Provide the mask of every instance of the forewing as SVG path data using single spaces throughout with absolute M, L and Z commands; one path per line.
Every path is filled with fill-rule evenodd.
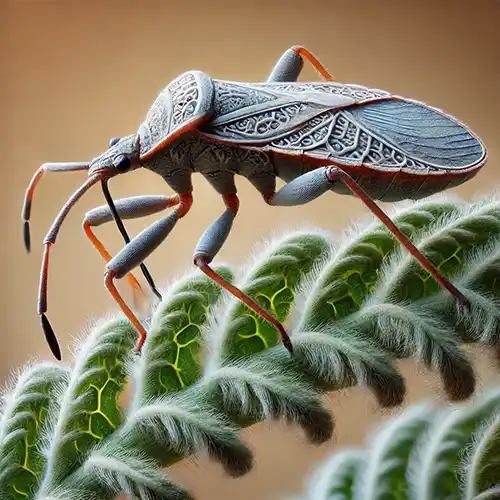
M 271 142 L 269 146 L 280 151 L 301 152 L 309 157 L 321 158 L 336 163 L 350 165 L 361 165 L 391 169 L 399 169 L 411 171 L 464 170 L 475 168 L 485 162 L 486 150 L 478 138 L 463 124 L 439 110 L 418 102 L 395 97 L 390 99 L 367 102 L 341 109 L 328 110 L 305 122 L 301 128 Z
M 382 91 L 372 90 L 362 87 L 329 82 L 321 83 L 303 83 L 289 82 L 285 83 L 245 84 L 215 80 L 215 114 L 213 120 L 201 127 L 203 134 L 210 138 L 238 145 L 265 145 L 284 136 L 299 131 L 311 120 L 326 112 L 390 95 Z

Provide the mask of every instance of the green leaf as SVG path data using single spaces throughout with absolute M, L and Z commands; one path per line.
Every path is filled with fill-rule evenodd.
M 446 319 L 449 330 L 455 330 L 463 343 L 480 343 L 484 345 L 499 346 L 500 340 L 500 238 L 492 238 L 490 243 L 479 248 L 465 258 L 465 268 L 463 272 L 456 280 L 456 284 L 469 301 L 471 309 L 467 310 L 455 307 L 453 302 L 448 293 L 442 292 L 436 296 L 427 309 L 435 315 Z
M 322 463 L 316 470 L 308 482 L 306 499 L 311 500 L 354 500 L 355 496 L 355 489 L 359 475 L 365 464 L 366 456 L 363 450 L 349 449 L 337 452 Z
M 133 450 L 114 444 L 110 446 L 105 442 L 95 448 L 85 462 L 82 468 L 67 479 L 63 485 L 69 488 L 77 488 L 79 492 L 90 496 L 98 494 L 99 500 L 112 500 L 124 492 L 130 499 L 147 500 L 194 500 L 188 491 L 172 482 L 153 459 L 145 453 L 138 450 Z
M 331 250 L 330 243 L 323 233 L 316 231 L 298 231 L 276 240 L 258 253 L 254 263 L 239 287 L 245 293 L 255 300 L 260 306 L 282 323 L 288 319 L 296 295 L 307 276 L 329 256 Z M 251 355 L 280 343 L 280 337 L 275 328 L 238 300 L 232 299 L 226 309 L 222 323 L 221 341 L 223 342 L 223 352 L 225 356 L 236 358 Z
M 415 405 L 399 416 L 384 424 L 382 428 L 375 432 L 375 436 L 370 445 L 370 450 L 366 462 L 366 466 L 361 473 L 363 478 L 357 486 L 358 498 L 374 500 L 412 500 L 408 485 L 408 464 L 410 456 L 414 453 L 420 440 L 432 422 L 434 415 L 430 405 Z
M 323 408 L 319 394 L 315 393 L 313 387 L 306 379 L 296 364 L 283 349 L 275 347 L 266 350 L 254 356 L 237 360 L 227 360 L 221 367 L 206 372 L 202 382 L 214 405 L 222 409 L 234 422 L 243 427 L 257 422 L 283 419 L 290 424 L 297 424 L 301 426 L 310 442 L 319 445 L 330 439 L 333 433 L 334 424 L 331 414 Z
M 17 382 L 10 392 L 6 394 L 0 425 L 0 498 L 4 498 L 25 500 L 33 497 L 45 464 L 45 459 L 38 447 L 47 415 L 51 408 L 58 405 L 53 395 L 67 386 L 69 375 L 69 369 L 50 363 L 35 365 L 28 365 L 17 377 Z
M 213 459 L 219 461 L 231 476 L 237 477 L 248 472 L 253 467 L 253 457 L 251 451 L 237 438 L 237 429 L 221 411 L 211 405 L 204 386 L 194 385 L 184 391 L 181 391 L 152 400 L 129 415 L 122 429 L 113 436 L 112 442 L 122 446 L 124 442 L 128 447 L 152 454 L 164 467 L 188 456 L 205 452 Z
M 465 488 L 467 499 L 471 499 L 483 492 L 489 489 L 500 485 L 500 411 L 497 411 L 494 417 L 475 433 L 473 450 L 468 459 L 466 486 Z
M 460 274 L 464 270 L 467 257 L 477 252 L 480 247 L 489 243 L 492 238 L 500 236 L 500 201 L 485 199 L 463 208 L 459 214 L 452 213 L 441 219 L 438 224 L 431 226 L 414 241 L 417 247 L 445 277 L 452 278 Z M 387 274 L 392 277 L 385 281 L 385 287 L 379 287 L 375 292 L 378 301 L 390 299 L 392 301 L 417 300 L 442 291 L 441 285 L 407 252 L 400 251 L 398 258 L 393 261 L 387 270 Z
M 366 299 L 375 289 L 378 284 L 382 265 L 393 252 L 401 246 L 384 225 L 376 221 L 354 235 L 350 235 L 322 270 L 318 278 L 308 292 L 304 309 L 300 322 L 297 326 L 297 330 L 309 330 L 319 328 L 324 324 L 343 318 L 359 310 Z M 447 215 L 455 215 L 458 211 L 459 203 L 425 201 L 395 213 L 393 220 L 404 234 L 412 239 Z
M 424 500 L 446 500 L 460 497 L 460 467 L 463 452 L 472 442 L 472 436 L 500 410 L 500 390 L 487 391 L 480 399 L 468 404 L 458 405 L 446 412 L 436 422 L 429 437 L 428 445 L 421 447 L 415 460 L 416 466 L 413 482 L 415 489 L 415 496 Z
M 127 378 L 127 366 L 133 357 L 132 351 L 138 334 L 128 321 L 121 319 L 114 319 L 97 325 L 81 345 L 78 351 L 68 387 L 60 397 L 60 410 L 49 414 L 50 428 L 46 435 L 47 468 L 38 494 L 47 495 L 81 463 L 95 445 L 115 431 L 123 421 L 123 414 L 118 402 L 118 396 L 124 389 Z
M 403 402 L 406 392 L 405 380 L 386 352 L 382 349 L 372 340 L 367 338 L 354 326 L 348 329 L 348 333 L 336 325 L 326 326 L 317 331 L 293 332 L 294 356 L 300 366 L 309 376 L 316 390 L 325 390 L 330 391 L 342 389 L 357 385 L 362 386 L 367 386 L 373 393 L 381 407 L 391 407 L 399 405 Z
M 153 312 L 150 330 L 134 373 L 135 390 L 132 410 L 138 409 L 145 401 L 158 396 L 187 388 L 198 380 L 201 374 L 202 331 L 206 326 L 209 312 L 222 295 L 222 288 L 216 283 L 199 271 L 185 277 L 170 287 L 167 294 Z M 228 267 L 220 267 L 214 269 L 228 281 L 232 281 L 232 274 Z

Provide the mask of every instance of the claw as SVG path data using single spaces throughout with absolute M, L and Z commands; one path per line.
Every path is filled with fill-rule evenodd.
M 29 221 L 24 221 L 23 226 L 23 236 L 25 248 L 28 254 L 29 253 L 30 253 L 31 244 L 30 229 Z
M 53 354 L 60 362 L 62 358 L 61 354 L 60 347 L 55 334 L 50 323 L 45 314 L 41 314 L 41 321 L 44 334 L 48 344 Z

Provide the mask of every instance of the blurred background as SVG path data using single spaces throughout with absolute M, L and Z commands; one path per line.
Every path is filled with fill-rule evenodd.
M 0 309 L 3 325 L 0 359 L 0 381 L 3 385 L 12 371 L 32 359 L 52 359 L 40 329 L 36 306 L 43 237 L 66 198 L 84 181 L 84 173 L 47 174 L 35 195 L 32 216 L 32 253 L 27 257 L 22 244 L 20 214 L 25 188 L 37 167 L 47 161 L 88 160 L 104 151 L 110 138 L 135 132 L 160 89 L 181 72 L 197 68 L 220 80 L 255 81 L 264 80 L 284 50 L 298 43 L 310 49 L 340 81 L 381 88 L 440 107 L 467 123 L 485 142 L 491 158 L 478 177 L 452 192 L 469 200 L 496 187 L 500 180 L 500 30 L 500 3 L 494 0 L 348 0 L 254 0 L 244 3 L 219 0 L 182 2 L 114 0 L 1 0 L 1 24 L 2 174 L 0 192 L 2 230 Z M 202 500 L 225 498 L 276 499 L 300 492 L 311 468 L 336 447 L 363 443 L 367 431 L 388 416 L 376 408 L 372 395 L 361 388 L 329 396 L 327 403 L 337 418 L 336 440 L 317 448 L 307 444 L 300 430 L 279 425 L 256 425 L 242 433 L 256 454 L 256 466 L 249 476 L 236 480 L 226 478 L 220 467 L 203 460 L 187 460 L 173 467 L 170 474 Z M 90 319 L 117 308 L 103 287 L 104 262 L 86 239 L 80 227 L 85 211 L 104 202 L 99 187 L 88 193 L 68 216 L 51 256 L 49 288 L 49 316 L 62 344 L 64 360 L 71 360 L 69 348 Z M 367 214 L 358 199 L 327 195 L 304 207 L 271 209 L 245 179 L 237 179 L 242 207 L 232 233 L 216 261 L 242 265 L 255 244 L 277 230 L 309 225 L 339 231 Z M 191 268 L 193 250 L 204 228 L 222 213 L 222 201 L 202 178 L 195 177 L 194 208 L 147 263 L 156 281 L 163 285 Z M 169 193 L 168 187 L 154 174 L 139 170 L 111 182 L 113 197 Z M 409 361 L 400 364 L 408 383 L 408 404 L 426 398 L 440 398 L 442 389 L 435 377 Z M 470 353 L 476 357 L 482 386 L 496 384 L 489 356 L 477 350 Z M 113 254 L 123 243 L 114 225 L 97 229 Z M 134 235 L 154 219 L 127 221 L 127 227 Z M 301 80 L 319 78 L 306 64 Z

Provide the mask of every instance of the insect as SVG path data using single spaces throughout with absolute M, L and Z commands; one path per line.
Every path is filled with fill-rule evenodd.
M 376 89 L 334 81 L 324 66 L 305 47 L 295 46 L 284 51 L 265 82 L 245 83 L 213 79 L 202 71 L 188 71 L 177 77 L 160 92 L 135 134 L 111 139 L 107 151 L 88 162 L 46 163 L 36 171 L 27 189 L 22 214 L 26 249 L 30 248 L 29 220 L 35 187 L 45 172 L 87 171 L 88 179 L 66 202 L 45 237 L 39 290 L 38 309 L 46 339 L 55 357 L 61 359 L 60 347 L 46 314 L 49 255 L 63 222 L 70 210 L 92 186 L 100 183 L 107 203 L 88 212 L 83 223 L 84 232 L 106 262 L 104 283 L 107 289 L 139 333 L 135 351 L 140 352 L 148 333 L 117 290 L 115 281 L 125 277 L 134 288 L 141 289 L 131 271 L 140 266 L 153 292 L 161 298 L 143 261 L 167 238 L 177 223 L 188 214 L 193 202 L 192 174 L 200 173 L 221 196 L 226 209 L 203 233 L 194 251 L 194 265 L 276 328 L 286 348 L 293 354 L 292 343 L 283 326 L 253 300 L 214 271 L 211 264 L 228 236 L 240 206 L 234 176 L 244 176 L 259 191 L 264 202 L 272 206 L 297 206 L 310 202 L 326 192 L 357 196 L 429 273 L 460 302 L 467 304 L 466 297 L 426 259 L 374 201 L 416 200 L 461 184 L 476 175 L 487 159 L 487 151 L 480 139 L 458 120 L 429 105 Z M 107 186 L 110 178 L 143 168 L 157 173 L 173 191 L 174 195 L 137 196 L 114 201 Z M 111 256 L 93 232 L 93 227 L 115 220 L 126 244 L 115 256 Z M 168 213 L 130 240 L 121 219 L 137 218 L 169 209 Z M 297 80 L 307 61 L 323 76 L 323 81 L 302 83 Z M 286 183 L 280 190 L 275 189 L 278 177 Z

